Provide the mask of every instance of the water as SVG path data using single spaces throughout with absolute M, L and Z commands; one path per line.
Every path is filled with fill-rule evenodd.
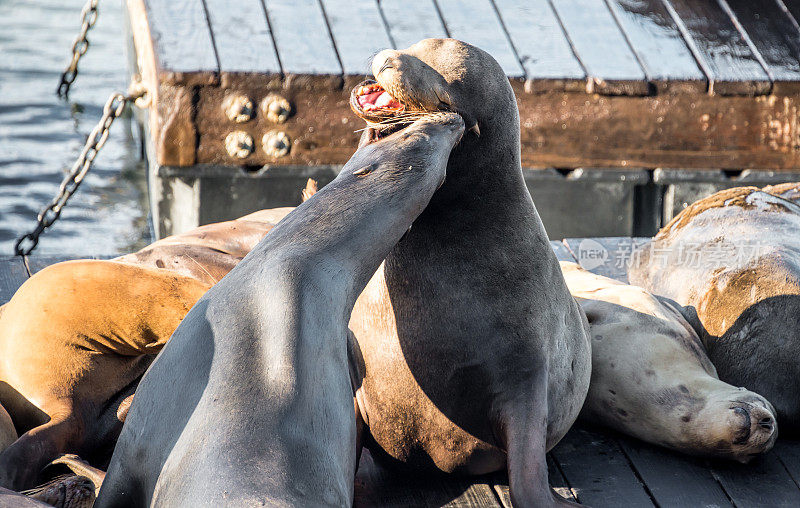
M 71 44 L 80 26 L 80 13 L 84 0 L 0 0 L 0 257 L 12 254 L 15 239 L 35 226 L 37 212 L 52 199 L 61 181 L 81 150 L 88 135 L 102 114 L 102 108 L 111 92 L 127 90 L 122 4 L 119 0 L 101 0 L 99 20 L 89 34 L 91 46 L 79 65 L 79 72 L 67 102 L 57 98 L 55 92 L 61 72 L 69 60 Z M 132 133 L 132 121 L 121 117 L 113 125 L 110 136 L 85 181 L 64 210 L 60 220 L 42 235 L 36 254 L 56 256 L 112 255 L 138 249 L 150 241 L 144 162 L 139 158 L 139 143 Z

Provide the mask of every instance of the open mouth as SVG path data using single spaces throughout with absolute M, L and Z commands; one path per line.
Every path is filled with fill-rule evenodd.
M 367 122 L 366 135 L 366 143 L 362 140 L 362 145 L 374 142 L 400 130 L 410 124 L 413 120 L 404 121 L 397 117 L 406 111 L 406 106 L 393 96 L 374 80 L 366 80 L 355 86 L 351 92 L 350 105 L 353 112 Z

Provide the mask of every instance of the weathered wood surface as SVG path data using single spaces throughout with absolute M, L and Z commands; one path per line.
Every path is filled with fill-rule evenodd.
M 380 50 L 392 46 L 376 2 L 355 2 L 351 0 L 322 0 L 323 7 L 344 72 L 348 75 L 362 75 L 371 73 L 370 69 L 371 57 Z
M 768 76 L 760 61 L 760 56 L 744 34 L 739 31 L 734 21 L 719 2 L 704 0 L 665 0 L 665 4 L 671 8 L 697 58 L 701 63 L 709 78 L 709 89 L 717 93 L 726 93 L 763 94 L 770 90 L 771 84 Z
M 593 0 L 551 0 L 557 14 L 569 36 L 578 58 L 586 70 L 593 84 L 593 89 L 602 93 L 644 95 L 648 92 L 646 77 L 637 59 L 615 21 L 605 2 Z
M 694 0 L 391 0 L 356 2 L 341 0 L 246 0 L 234 6 L 222 0 L 205 1 L 127 0 L 137 56 L 137 68 L 152 95 L 149 134 L 160 166 L 223 164 L 244 167 L 343 164 L 352 153 L 361 124 L 348 109 L 349 87 L 369 73 L 371 56 L 385 47 L 404 48 L 423 38 L 449 36 L 468 41 L 491 53 L 512 80 L 521 112 L 523 164 L 527 167 L 661 167 L 788 170 L 800 167 L 800 126 L 796 120 L 800 90 L 800 28 L 797 23 L 798 1 Z M 245 94 L 259 106 L 269 94 L 279 93 L 291 103 L 292 114 L 284 124 L 264 121 L 258 111 L 251 123 L 233 124 L 222 115 L 221 104 L 233 93 Z M 252 136 L 255 149 L 243 158 L 228 154 L 223 139 L 234 130 L 243 130 Z M 263 136 L 272 130 L 288 134 L 289 153 L 277 155 L 261 147 Z M 765 101 L 753 96 L 770 92 L 778 95 Z
M 315 0 L 272 0 L 265 2 L 267 14 L 275 41 L 279 58 L 285 73 L 292 74 L 325 75 L 340 75 L 343 71 L 328 30 L 319 2 Z
M 580 421 L 548 455 L 547 461 L 551 486 L 562 496 L 596 507 L 643 507 L 656 505 L 663 507 L 706 506 L 722 507 L 800 506 L 800 441 L 779 440 L 773 451 L 747 465 L 693 458 L 671 452 L 613 432 L 591 427 Z M 511 508 L 506 475 L 501 473 L 470 478 L 441 475 L 409 475 L 387 470 L 376 464 L 367 450 L 362 455 L 355 490 L 355 507 L 403 507 L 408 506 L 474 508 Z M 574 255 L 583 241 L 590 240 L 610 252 L 606 268 L 593 267 L 592 271 L 626 281 L 625 269 L 609 268 L 624 265 L 618 258 L 628 259 L 628 246 L 645 244 L 646 238 L 595 238 L 552 241 L 551 246 L 559 259 L 576 261 Z M 28 277 L 22 257 L 0 259 L 0 305 L 5 304 Z M 67 258 L 31 256 L 26 261 L 32 273 Z
M 247 72 L 269 74 L 280 74 L 281 70 L 265 10 L 261 0 L 239 0 L 233 5 L 227 0 L 205 0 L 210 28 L 214 36 L 214 41 L 221 72 Z
M 698 66 L 676 23 L 661 0 L 608 0 L 608 4 L 643 68 L 649 82 L 659 91 L 704 92 L 707 88 L 706 76 Z
M 437 0 L 437 4 L 440 10 L 447 30 L 451 37 L 462 40 L 479 47 L 488 52 L 495 58 L 509 77 L 516 78 L 525 78 L 525 72 L 502 24 L 495 10 L 492 0 L 472 0 L 466 9 L 463 0 Z
M 433 0 L 381 0 L 378 4 L 384 19 L 388 25 L 389 35 L 395 48 L 400 49 L 406 48 L 423 39 L 430 38 L 445 38 L 449 36 L 446 30 Z
M 504 25 L 511 39 L 528 78 L 526 84 L 529 91 L 537 91 L 556 89 L 579 91 L 586 88 L 586 73 L 577 58 L 548 0 L 504 0 L 495 3 Z
M 775 1 L 725 0 L 738 21 L 761 56 L 773 83 L 773 92 L 796 92 L 800 87 L 800 38 L 797 33 L 797 21 Z

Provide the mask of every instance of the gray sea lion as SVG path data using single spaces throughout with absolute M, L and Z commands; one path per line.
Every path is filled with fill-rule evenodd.
M 457 114 L 443 113 L 428 116 L 380 142 L 358 150 L 335 180 L 289 214 L 229 274 L 196 303 L 143 378 L 136 393 L 96 504 L 99 508 L 117 506 L 352 506 L 356 455 L 356 436 L 347 324 L 355 300 L 388 252 L 406 231 L 444 179 L 447 158 L 463 132 L 464 123 Z
M 782 433 L 796 434 L 800 428 L 800 394 L 788 381 L 800 378 L 800 320 L 800 205 L 779 195 L 784 194 L 791 198 L 792 186 L 761 190 L 755 187 L 742 187 L 721 191 L 691 205 L 679 214 L 634 256 L 629 271 L 630 281 L 655 294 L 665 296 L 684 306 L 682 311 L 699 332 L 709 356 L 722 381 L 751 390 L 764 396 L 774 405 Z
M 745 462 L 772 448 L 777 436 L 774 410 L 769 402 L 758 394 L 733 386 L 719 380 L 696 332 L 670 302 L 656 297 L 639 287 L 625 284 L 584 270 L 576 263 L 561 261 L 561 267 L 570 290 L 586 313 L 592 338 L 592 377 L 589 392 L 580 417 L 590 422 L 602 424 L 645 441 L 693 455 L 724 458 Z
M 386 50 L 376 55 L 371 66 L 377 83 L 356 87 L 351 104 L 356 113 L 370 122 L 361 144 L 381 138 L 385 127 L 424 111 L 449 110 L 461 114 L 470 130 L 450 156 L 445 183 L 375 275 L 356 304 L 350 323 L 364 357 L 357 399 L 361 416 L 368 425 L 373 456 L 382 454 L 413 467 L 465 473 L 485 473 L 507 467 L 514 506 L 548 506 L 560 501 L 548 486 L 545 453 L 557 443 L 576 419 L 588 389 L 590 374 L 590 344 L 585 316 L 568 290 L 542 224 L 524 182 L 520 164 L 519 119 L 515 96 L 502 69 L 487 52 L 453 39 L 427 39 L 401 51 Z
M 291 209 L 275 209 L 257 212 L 237 220 L 200 227 L 189 232 L 161 240 L 137 252 L 111 260 L 81 260 L 55 264 L 35 274 L 21 286 L 9 303 L 0 308 L 0 345 L 4 361 L 0 363 L 0 403 L 5 409 L 0 412 L 0 485 L 18 490 L 33 487 L 42 468 L 62 453 L 77 453 L 102 465 L 106 464 L 120 429 L 125 407 L 143 373 L 195 301 L 228 272 Z M 12 444 L 7 442 L 17 432 L 22 435 Z M 10 414 L 14 425 L 7 425 L 5 410 Z

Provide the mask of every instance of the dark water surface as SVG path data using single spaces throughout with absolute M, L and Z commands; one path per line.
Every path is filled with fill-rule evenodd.
M 34 227 L 36 214 L 54 195 L 63 177 L 81 150 L 88 134 L 102 114 L 102 108 L 111 92 L 127 90 L 122 6 L 119 0 L 101 0 L 99 21 L 89 33 L 90 49 L 79 64 L 80 72 L 67 101 L 57 98 L 55 92 L 61 72 L 69 60 L 71 44 L 80 26 L 80 13 L 84 0 L 0 0 L 0 256 L 12 255 L 14 239 Z M 129 252 L 149 242 L 144 164 L 139 158 L 139 145 L 128 118 L 120 118 L 113 125 L 110 136 L 85 181 L 66 207 L 60 220 L 42 236 L 36 254 L 80 256 Z

